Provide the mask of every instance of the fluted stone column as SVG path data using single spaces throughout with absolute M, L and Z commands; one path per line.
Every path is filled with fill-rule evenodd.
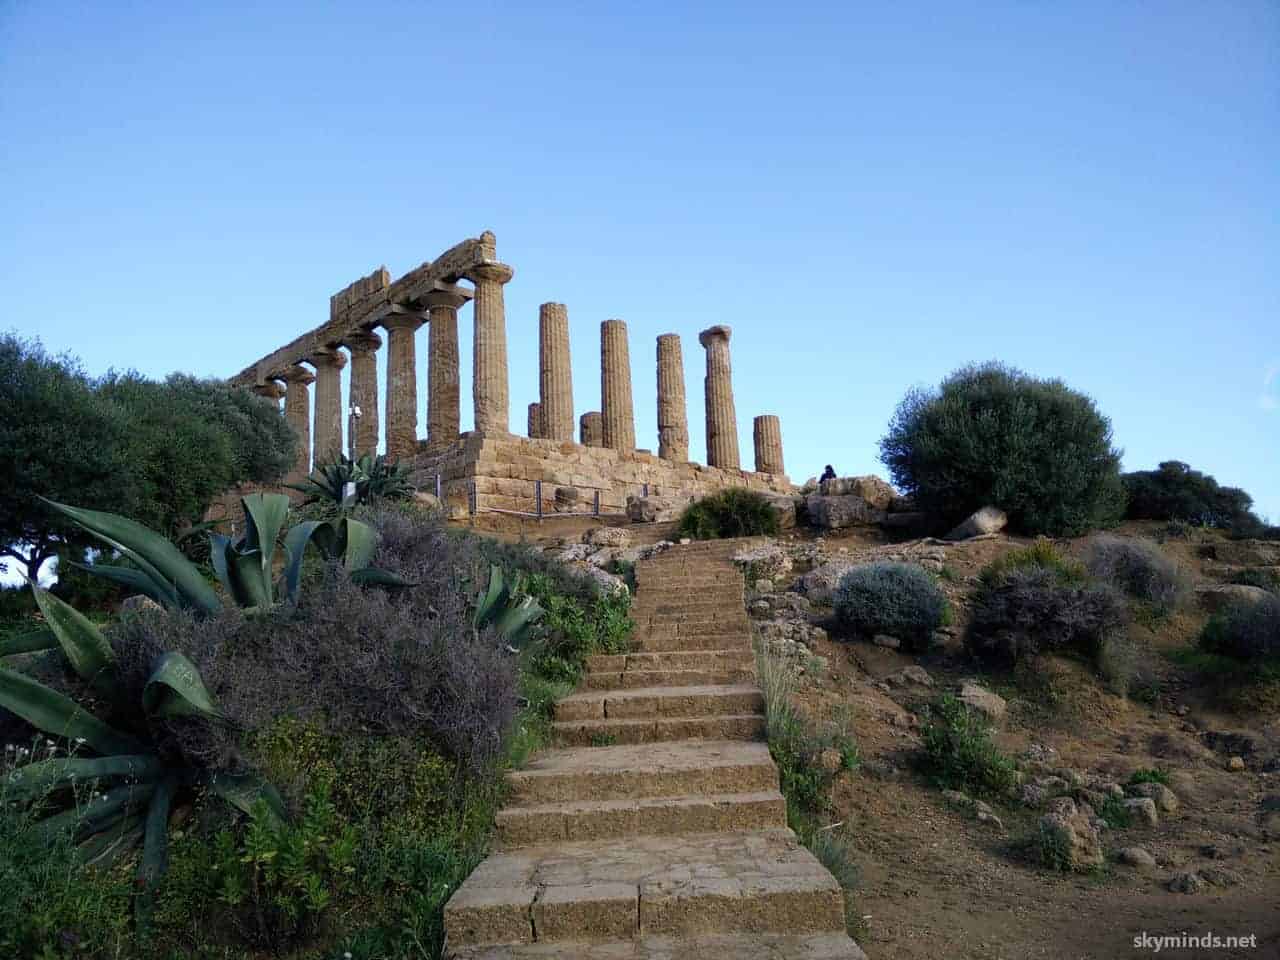
M 753 432 L 755 456 L 755 468 L 757 472 L 776 475 L 785 475 L 780 424 L 780 419 L 775 415 L 761 415 L 754 418 L 754 427 Z
M 594 447 L 603 447 L 603 427 L 602 416 L 600 412 L 592 411 L 581 415 L 580 420 L 580 443 L 585 446 Z
M 363 331 L 346 338 L 343 342 L 351 354 L 351 371 L 349 403 L 360 408 L 361 416 L 354 421 L 355 437 L 349 438 L 353 458 L 376 453 L 379 431 L 377 362 L 376 351 L 382 344 L 382 338 L 370 331 Z
M 416 332 L 423 322 L 420 317 L 391 315 L 381 322 L 388 333 L 386 412 L 386 455 L 393 460 L 406 460 L 413 457 L 417 449 L 417 413 Z
M 469 270 L 468 277 L 475 283 L 474 312 L 474 359 L 473 384 L 474 428 L 477 433 L 509 433 L 508 367 L 503 287 L 513 276 L 512 267 L 494 262 L 477 265 Z
M 539 344 L 540 400 L 542 415 L 542 437 L 562 441 L 573 441 L 574 426 L 573 398 L 567 311 L 562 303 L 543 303 L 539 310 Z
M 346 355 L 335 349 L 315 353 L 306 358 L 316 369 L 316 384 L 314 418 L 314 447 L 313 464 L 318 465 L 335 461 L 342 453 L 342 436 L 341 371 L 346 364 Z
M 635 451 L 635 439 L 634 416 L 626 323 L 612 318 L 601 323 L 601 358 L 603 446 L 625 452 Z
M 706 440 L 708 465 L 726 469 L 740 469 L 740 461 L 735 408 L 732 385 L 729 345 L 731 330 L 728 326 L 716 325 L 700 333 L 699 341 L 706 351 L 705 406 L 706 412 Z
M 543 438 L 545 435 L 543 427 L 543 410 L 541 404 L 536 402 L 528 404 L 527 429 L 527 435 L 531 438 Z
M 309 385 L 316 380 L 315 375 L 304 367 L 295 365 L 286 369 L 281 376 L 286 385 L 284 411 L 285 419 L 298 436 L 298 449 L 295 464 L 287 479 L 291 482 L 300 482 L 307 477 L 310 471 L 311 451 L 311 418 Z
M 687 420 L 685 385 L 681 341 L 677 334 L 664 334 L 657 337 L 657 418 L 659 438 L 659 458 L 683 462 L 689 459 L 689 438 Z
M 459 438 L 460 431 L 460 395 L 458 327 L 457 308 L 467 301 L 462 295 L 436 290 L 424 298 L 429 314 L 427 451 L 434 454 L 447 447 Z

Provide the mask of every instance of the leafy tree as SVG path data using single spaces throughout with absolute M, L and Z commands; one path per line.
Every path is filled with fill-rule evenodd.
M 965 367 L 950 375 L 936 390 L 911 390 L 900 404 L 880 445 L 881 459 L 889 467 L 895 485 L 911 496 L 941 530 L 986 505 L 995 505 L 1008 513 L 1013 529 L 1029 534 L 1073 535 L 1120 520 L 1125 496 L 1119 478 L 1120 451 L 1113 448 L 1110 421 L 1098 411 L 1092 400 L 1057 380 L 1042 380 L 996 362 Z
M 1241 488 L 1220 486 L 1214 477 L 1193 469 L 1186 463 L 1178 461 L 1164 461 L 1153 471 L 1135 471 L 1123 474 L 1122 479 L 1129 498 L 1127 515 L 1134 519 L 1182 521 L 1205 526 L 1227 529 L 1258 522 L 1251 510 L 1253 499 Z
M 17 561 L 32 578 L 43 562 L 61 549 L 82 543 L 85 538 L 38 499 L 72 500 L 94 509 L 116 508 L 131 497 L 124 442 L 128 428 L 123 411 L 103 400 L 74 357 L 49 355 L 38 341 L 22 339 L 12 333 L 0 335 L 0 445 L 9 463 L 0 472 L 0 557 Z

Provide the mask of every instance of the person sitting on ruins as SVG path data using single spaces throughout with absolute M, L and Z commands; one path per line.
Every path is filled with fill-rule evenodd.
M 830 480 L 836 479 L 836 474 L 832 465 L 827 464 L 824 472 L 821 476 L 819 482 L 824 482 Z

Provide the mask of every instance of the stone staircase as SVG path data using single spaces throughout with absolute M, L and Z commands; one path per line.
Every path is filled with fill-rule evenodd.
M 637 565 L 636 653 L 591 657 L 581 690 L 557 704 L 554 729 L 559 746 L 538 756 L 526 769 L 509 773 L 510 801 L 496 818 L 497 848 L 457 891 L 444 910 L 449 956 L 464 960 L 854 960 L 865 956 L 844 931 L 843 895 L 834 879 L 789 831 L 776 768 L 764 741 L 764 706 L 756 677 L 741 576 L 728 559 L 744 541 L 720 541 L 676 547 Z

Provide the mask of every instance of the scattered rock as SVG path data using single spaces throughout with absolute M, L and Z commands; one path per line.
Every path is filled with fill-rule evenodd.
M 567 546 L 555 555 L 555 559 L 559 562 L 564 563 L 570 563 L 583 562 L 593 553 L 593 549 L 590 544 L 582 543 Z
M 1160 812 L 1174 814 L 1178 813 L 1179 803 L 1176 794 L 1164 784 L 1144 782 L 1130 786 L 1128 791 L 1134 796 L 1151 798 Z
M 1216 584 L 1196 588 L 1196 598 L 1200 607 L 1209 612 L 1215 612 L 1236 603 L 1257 603 L 1271 596 L 1269 592 L 1259 587 L 1241 584 Z
M 780 530 L 794 529 L 797 522 L 797 501 L 802 502 L 804 498 L 786 494 L 779 494 L 767 492 L 762 494 L 774 509 L 778 516 Z
M 749 608 L 750 615 L 759 618 L 767 617 L 771 611 L 770 603 L 766 600 L 757 600 L 752 603 Z
M 120 604 L 120 614 L 137 613 L 163 609 L 162 605 L 147 596 L 139 594 L 127 597 Z
M 624 594 L 630 592 L 624 580 L 597 567 L 587 564 L 574 568 L 583 572 L 589 579 L 593 580 L 602 592 L 608 594 Z
M 810 525 L 831 530 L 860 525 L 873 525 L 881 523 L 887 514 L 884 510 L 872 506 L 860 496 L 833 496 L 811 495 L 805 498 L 805 511 Z
M 894 650 L 899 649 L 901 644 L 899 639 L 885 634 L 878 634 L 873 637 L 872 641 L 874 645 Z
M 882 479 L 873 475 L 851 477 L 837 478 L 821 482 L 819 486 L 820 495 L 828 497 L 851 496 L 860 498 L 872 507 L 886 512 L 898 495 L 892 486 Z
M 830 775 L 839 772 L 843 765 L 843 758 L 839 751 L 832 748 L 829 748 L 822 751 L 819 755 L 818 761 L 821 769 Z
M 668 497 L 661 497 L 653 495 L 646 497 L 633 495 L 627 498 L 626 511 L 628 518 L 633 522 L 645 523 L 670 521 L 678 518 L 688 504 L 688 500 Z
M 799 592 L 814 603 L 829 604 L 832 600 L 836 588 L 841 577 L 856 564 L 849 561 L 834 561 L 818 567 L 800 577 L 796 585 Z
M 897 675 L 908 682 L 927 687 L 933 687 L 933 680 L 926 670 L 918 665 L 913 664 L 903 668 Z
M 434 511 L 442 511 L 444 507 L 443 502 L 433 494 L 425 491 L 416 491 L 413 496 L 413 500 L 417 506 Z
M 945 540 L 964 540 L 979 536 L 997 533 L 1005 527 L 1008 521 L 1007 515 L 1003 511 L 991 506 L 986 506 L 977 511 L 947 534 Z
M 1203 891 L 1208 886 L 1198 873 L 1191 871 L 1185 871 L 1174 876 L 1167 883 L 1167 888 L 1173 892 L 1188 894 L 1195 894 Z
M 1006 700 L 971 680 L 967 680 L 962 683 L 959 699 L 971 708 L 983 714 L 992 722 L 996 722 L 1002 719 L 1007 709 Z
M 762 578 L 777 579 L 789 573 L 792 568 L 792 560 L 785 550 L 776 544 L 772 543 L 740 550 L 732 556 L 732 562 Z
M 1134 819 L 1145 826 L 1154 827 L 1158 825 L 1159 818 L 1155 801 L 1149 797 L 1140 797 L 1136 798 L 1128 798 L 1120 801 Z
M 1155 858 L 1144 848 L 1135 846 L 1121 849 L 1116 856 L 1119 862 L 1140 870 L 1151 870 L 1157 866 Z
M 612 527 L 602 526 L 590 529 L 584 535 L 582 542 L 596 546 L 604 546 L 624 548 L 630 545 L 631 535 L 629 531 L 622 527 Z
M 1241 772 L 1245 770 L 1245 763 L 1243 757 L 1239 756 L 1233 756 L 1228 759 L 1226 767 L 1230 772 Z
M 759 579 L 754 582 L 753 587 L 756 592 L 762 594 L 772 594 L 775 587 L 774 581 L 770 579 Z
M 1085 812 L 1080 810 L 1070 798 L 1057 798 L 1052 803 L 1052 809 L 1040 819 L 1040 830 L 1053 857 L 1060 861 L 1056 865 L 1075 871 L 1087 871 L 1103 865 L 1104 858 L 1098 830 Z
M 1237 871 L 1217 866 L 1205 866 L 1198 870 L 1199 877 L 1210 885 L 1222 887 L 1241 885 L 1244 881 L 1243 876 Z

